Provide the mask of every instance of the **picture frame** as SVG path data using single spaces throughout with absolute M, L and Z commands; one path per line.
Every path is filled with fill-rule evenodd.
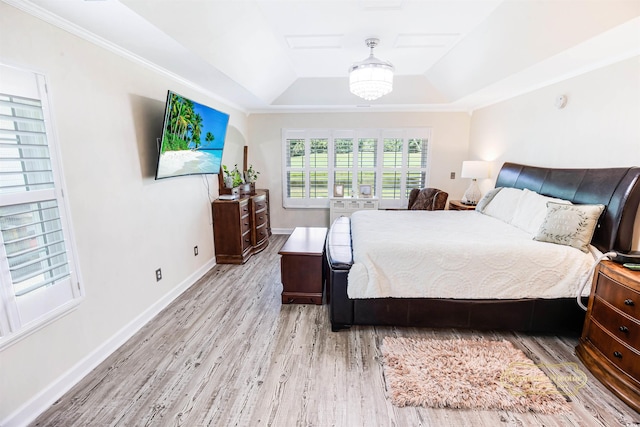
M 364 198 L 368 198 L 372 197 L 372 190 L 371 185 L 360 185 L 359 188 L 359 192 L 360 196 Z
M 333 193 L 334 197 L 344 197 L 344 186 L 342 185 L 334 185 L 334 189 Z

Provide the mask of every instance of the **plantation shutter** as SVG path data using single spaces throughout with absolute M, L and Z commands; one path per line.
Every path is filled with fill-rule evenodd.
M 424 188 L 426 185 L 426 181 L 428 162 L 428 135 L 421 138 L 412 138 L 408 139 L 408 155 L 406 179 L 406 191 L 407 197 L 412 188 Z
M 288 133 L 285 138 L 284 156 L 285 172 L 285 178 L 283 181 L 284 189 L 284 193 L 288 199 L 304 199 L 306 196 L 306 162 L 307 158 L 306 153 L 307 151 L 304 133 L 292 131 Z
M 56 180 L 55 159 L 50 146 L 44 77 L 0 65 L 3 81 L 0 85 L 0 294 L 7 310 L 0 317 L 0 339 L 14 335 L 24 328 L 52 314 L 58 313 L 82 295 L 73 267 L 62 193 Z
M 404 141 L 402 137 L 385 137 L 383 140 L 383 168 L 381 184 L 382 185 L 381 198 L 386 199 L 399 199 L 401 194 L 401 181 L 403 170 L 402 170 L 404 163 L 403 159 L 404 147 Z
M 348 197 L 354 192 L 353 182 L 354 150 L 354 139 L 353 132 L 348 132 L 342 131 L 340 132 L 336 132 L 333 143 L 334 150 L 333 154 L 334 164 L 334 185 L 342 185 L 343 187 L 344 195 Z
M 329 158 L 328 154 L 329 138 L 325 137 L 310 138 L 310 151 L 309 162 L 310 166 L 309 177 L 309 198 L 328 198 L 329 194 L 328 189 L 328 174 Z
M 409 191 L 413 188 L 424 188 L 427 184 L 429 158 L 428 153 L 430 132 L 430 128 L 409 128 L 407 129 L 282 129 L 283 153 L 282 161 L 283 203 L 284 208 L 327 208 L 336 184 L 343 186 L 345 197 L 359 196 L 362 185 L 370 186 L 372 196 L 380 199 L 380 208 L 406 208 Z
M 372 189 L 371 191 L 373 196 L 377 196 L 377 192 L 376 185 L 377 181 L 378 157 L 378 144 L 379 138 L 375 137 L 358 138 L 357 155 L 357 175 L 356 190 L 359 193 L 359 185 L 370 185 Z

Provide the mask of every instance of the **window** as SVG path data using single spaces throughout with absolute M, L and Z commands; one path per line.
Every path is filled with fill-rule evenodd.
M 411 189 L 427 186 L 430 130 L 426 128 L 412 129 L 371 129 L 349 130 L 315 129 L 283 129 L 283 175 L 284 207 L 328 207 L 328 199 L 333 196 L 334 185 L 343 185 L 344 196 L 358 195 L 360 185 L 369 185 L 372 189 L 373 196 L 379 198 L 381 207 L 405 207 Z
M 61 186 L 47 107 L 46 89 L 43 76 L 0 65 L 0 166 L 0 303 L 7 309 L 0 312 L 0 347 L 26 334 L 75 306 L 82 294 L 72 254 L 72 246 L 66 216 L 66 202 L 62 196 Z

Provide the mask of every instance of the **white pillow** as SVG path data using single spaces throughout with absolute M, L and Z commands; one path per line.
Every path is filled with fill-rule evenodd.
M 496 218 L 508 223 L 510 223 L 523 193 L 523 190 L 509 187 L 505 187 L 498 192 L 484 209 L 482 213 Z
M 589 245 L 599 218 L 604 209 L 604 205 L 570 205 L 547 202 L 547 214 L 534 240 L 570 246 L 577 248 L 584 252 L 588 252 Z
M 532 235 L 536 235 L 546 216 L 547 212 L 547 202 L 552 202 L 571 205 L 571 201 L 544 196 L 528 189 L 524 189 L 512 219 L 511 224 L 527 232 Z

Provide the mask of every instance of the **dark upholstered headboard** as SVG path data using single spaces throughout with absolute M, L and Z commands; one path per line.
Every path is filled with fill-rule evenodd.
M 531 190 L 543 195 L 565 199 L 577 204 L 602 204 L 606 206 L 592 240 L 592 244 L 603 252 L 611 250 L 626 252 L 631 251 L 634 224 L 640 200 L 640 167 L 587 169 L 557 169 L 529 166 L 505 162 L 497 178 L 496 187 L 511 187 Z

